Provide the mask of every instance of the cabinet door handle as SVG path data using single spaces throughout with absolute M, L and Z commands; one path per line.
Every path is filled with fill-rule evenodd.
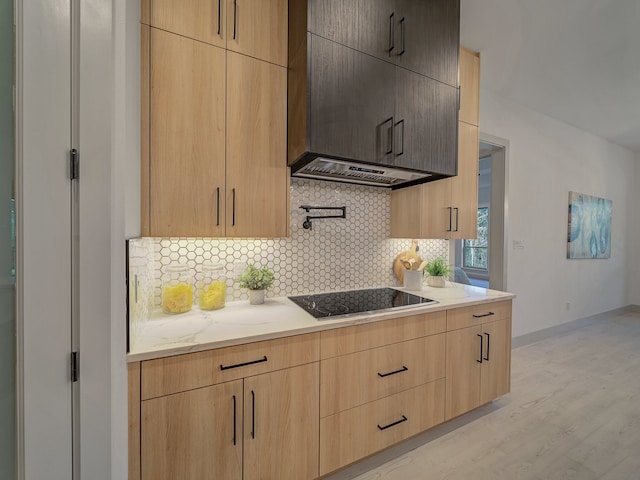
M 382 431 L 391 427 L 395 426 L 408 420 L 406 416 L 402 414 L 402 418 L 390 424 L 383 426 L 382 426 L 378 424 L 377 427 L 378 427 L 380 431 Z
M 234 187 L 232 190 L 232 226 L 235 226 L 235 221 L 236 203 L 236 190 Z
M 391 54 L 395 47 L 395 30 L 394 13 L 391 13 L 390 17 L 389 18 L 389 32 L 388 53 Z
M 403 119 L 399 121 L 394 125 L 394 132 L 396 126 L 401 126 L 400 149 L 400 152 L 395 154 L 397 155 L 395 156 L 399 156 L 403 155 L 404 151 L 404 119 Z
M 490 349 L 490 334 L 485 332 L 485 334 L 487 338 L 487 342 L 486 357 L 482 357 L 485 359 L 483 360 L 489 361 Z
M 452 207 L 447 207 L 449 211 L 449 227 L 447 231 L 448 232 L 452 232 L 452 211 L 453 211 Z
M 386 124 L 390 124 L 387 130 L 387 150 L 383 153 L 386 155 L 393 153 L 394 145 L 394 117 L 392 116 L 384 121 L 380 124 L 380 128 L 384 127 Z
M 401 49 L 399 53 L 398 54 L 399 56 L 404 54 L 405 52 L 405 19 L 404 17 L 400 20 L 401 36 Z
M 490 311 L 490 312 L 483 314 L 477 315 L 475 314 L 471 315 L 475 318 L 481 318 L 489 316 L 495 315 L 495 313 Z
M 217 19 L 218 23 L 217 34 L 220 35 L 221 31 L 221 1 L 223 0 L 218 0 L 218 6 Z
M 235 447 L 236 443 L 237 433 L 236 429 L 237 419 L 237 408 L 236 397 L 237 396 L 233 395 L 233 444 Z
M 483 337 L 481 334 L 477 334 L 480 340 L 480 358 L 476 360 L 479 363 L 483 363 Z
M 251 391 L 252 403 L 252 415 L 251 438 L 255 440 L 255 394 L 253 390 Z
M 460 208 L 456 207 L 454 209 L 456 213 L 455 233 L 459 231 L 459 209 Z
M 233 21 L 233 38 L 235 41 L 237 34 L 236 36 L 237 30 L 237 0 L 234 0 L 234 4 Z
M 408 368 L 407 367 L 403 365 L 402 368 L 386 373 L 383 374 L 383 373 L 378 372 L 378 376 L 382 378 L 385 377 L 403 372 L 408 371 Z
M 216 201 L 217 205 L 216 220 L 216 226 L 220 226 L 220 187 L 217 187 L 216 192 L 216 197 L 217 197 Z
M 220 369 L 221 371 L 250 365 L 265 362 L 269 361 L 268 360 L 266 354 L 263 358 L 256 360 L 246 362 L 242 363 L 229 365 L 227 366 L 220 364 Z

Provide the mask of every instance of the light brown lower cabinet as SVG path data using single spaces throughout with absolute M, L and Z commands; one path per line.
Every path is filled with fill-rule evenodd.
M 324 475 L 426 430 L 444 421 L 445 382 L 443 378 L 406 391 L 380 399 L 376 401 L 323 418 L 320 423 L 320 474 Z
M 458 314 L 467 313 L 468 318 L 475 319 L 476 324 L 447 332 L 446 381 L 446 403 L 445 420 L 452 419 L 509 392 L 510 388 L 511 338 L 511 301 L 496 305 L 497 309 L 490 305 L 476 307 Z M 451 322 L 458 326 L 461 314 Z
M 220 384 L 147 400 L 141 402 L 141 480 L 198 480 L 213 479 L 236 480 L 289 480 L 312 479 L 318 477 L 318 428 L 319 418 L 318 403 L 319 366 L 317 362 Z
M 505 300 L 306 334 L 133 363 L 129 367 L 129 416 L 130 480 L 312 480 L 335 471 L 506 394 L 510 389 L 511 300 Z

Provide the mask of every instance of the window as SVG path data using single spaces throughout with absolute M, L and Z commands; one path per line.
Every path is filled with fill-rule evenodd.
M 488 270 L 488 258 L 489 212 L 488 207 L 478 208 L 478 217 L 477 215 L 478 226 L 477 239 L 464 240 L 463 247 L 463 267 L 484 270 Z

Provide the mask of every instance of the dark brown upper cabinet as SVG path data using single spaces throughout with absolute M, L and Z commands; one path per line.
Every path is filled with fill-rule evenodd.
M 459 0 L 309 0 L 309 20 L 308 31 L 317 35 L 400 66 L 458 88 L 459 22 Z
M 314 160 L 319 158 L 359 163 L 366 164 L 398 169 L 418 174 L 389 185 L 394 188 L 450 176 L 457 174 L 459 19 L 459 0 L 289 0 L 288 97 L 288 161 L 294 175 L 304 175 L 317 164 Z M 355 171 L 363 171 L 361 166 L 354 166 Z M 323 175 L 323 165 L 316 170 Z

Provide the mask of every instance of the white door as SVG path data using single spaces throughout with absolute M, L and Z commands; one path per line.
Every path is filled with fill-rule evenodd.
M 16 119 L 18 164 L 17 181 L 18 237 L 17 287 L 18 291 L 18 363 L 19 412 L 18 467 L 23 468 L 20 477 L 29 480 L 34 479 L 68 480 L 72 478 L 72 392 L 69 363 L 71 346 L 71 184 L 67 169 L 71 135 L 71 55 L 70 0 L 32 0 L 16 3 L 17 89 Z

